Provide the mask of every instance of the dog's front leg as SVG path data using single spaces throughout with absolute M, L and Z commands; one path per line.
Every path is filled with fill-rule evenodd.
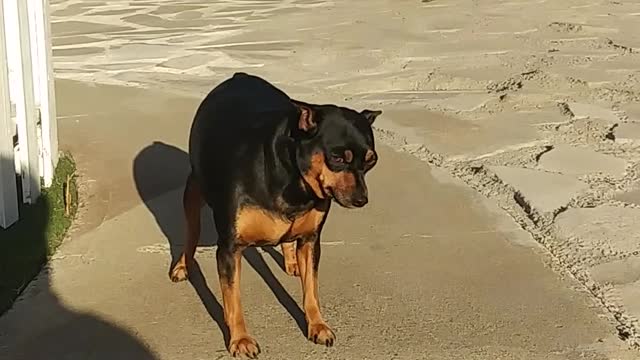
M 284 260 L 285 270 L 288 275 L 295 276 L 299 276 L 298 264 L 296 257 L 296 245 L 295 241 L 290 243 L 282 243 L 281 248 Z
M 303 305 L 308 327 L 308 339 L 318 344 L 329 346 L 333 346 L 335 339 L 335 335 L 323 319 L 321 314 L 318 293 L 318 271 L 321 251 L 319 233 L 302 238 L 298 242 L 296 251 L 298 266 L 300 273 L 303 292 Z
M 256 358 L 260 352 L 258 343 L 249 335 L 247 331 L 240 298 L 240 278 L 241 270 L 242 248 L 227 249 L 226 247 L 219 247 L 216 254 L 219 278 L 223 297 L 223 304 L 225 321 L 229 329 L 230 336 L 229 351 L 233 357 L 241 355 L 247 356 L 252 359 Z

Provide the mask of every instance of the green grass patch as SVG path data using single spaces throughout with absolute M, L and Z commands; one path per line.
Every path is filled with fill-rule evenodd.
M 7 229 L 0 229 L 0 315 L 9 309 L 15 300 L 37 274 L 62 241 L 75 215 L 77 208 L 77 189 L 75 179 L 75 163 L 70 155 L 65 154 L 60 157 L 55 173 L 52 185 L 48 188 L 43 190 L 41 196 L 36 204 L 29 205 L 21 204 L 19 211 L 20 217 L 19 221 Z

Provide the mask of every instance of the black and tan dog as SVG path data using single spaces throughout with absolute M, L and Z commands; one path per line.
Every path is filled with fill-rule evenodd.
M 303 293 L 303 305 L 308 327 L 308 338 L 318 344 L 332 346 L 336 337 L 321 315 L 318 297 L 318 269 L 320 257 L 320 236 L 332 199 L 345 208 L 363 207 L 369 201 L 364 175 L 378 162 L 371 125 L 382 112 L 368 110 L 358 111 L 333 105 L 313 105 L 290 99 L 286 94 L 261 78 L 243 73 L 236 73 L 211 91 L 198 108 L 190 133 L 189 151 L 192 171 L 187 181 L 183 201 L 187 227 L 187 239 L 182 256 L 169 274 L 174 282 L 185 280 L 192 265 L 200 231 L 200 210 L 205 203 L 211 207 L 218 232 L 217 265 L 222 292 L 225 320 L 230 332 L 229 350 L 233 356 L 244 355 L 254 359 L 260 351 L 258 344 L 247 332 L 240 297 L 240 271 L 242 252 L 246 247 L 281 244 L 287 273 L 301 278 Z

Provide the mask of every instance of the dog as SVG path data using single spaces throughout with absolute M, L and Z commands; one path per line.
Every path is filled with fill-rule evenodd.
M 332 347 L 336 337 L 321 315 L 318 294 L 318 273 L 321 249 L 320 238 L 332 201 L 346 208 L 361 208 L 369 202 L 365 176 L 378 162 L 371 125 L 382 112 L 366 109 L 359 112 L 346 107 L 312 104 L 292 99 L 269 82 L 259 77 L 239 72 L 213 88 L 198 107 L 191 128 L 189 140 L 189 153 L 191 172 L 187 179 L 183 197 L 183 206 L 186 219 L 186 242 L 181 256 L 169 273 L 173 282 L 187 280 L 200 235 L 200 211 L 205 204 L 211 207 L 218 234 L 216 259 L 223 300 L 224 315 L 230 337 L 228 349 L 232 356 L 258 357 L 260 347 L 247 331 L 240 299 L 240 269 L 243 249 L 252 246 L 281 246 L 287 274 L 301 278 L 308 339 L 318 344 Z

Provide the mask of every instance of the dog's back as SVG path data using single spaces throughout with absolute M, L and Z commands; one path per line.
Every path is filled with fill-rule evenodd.
M 205 98 L 197 110 L 191 129 L 189 143 L 189 152 L 193 172 L 205 183 L 215 182 L 220 172 L 224 172 L 227 179 L 248 165 L 246 161 L 260 161 L 261 147 L 267 145 L 277 137 L 276 133 L 284 131 L 289 116 L 297 111 L 287 95 L 262 78 L 244 73 L 237 73 L 214 88 Z
M 245 118 L 249 115 L 264 112 L 276 111 L 291 107 L 290 98 L 283 92 L 265 80 L 259 77 L 242 73 L 235 73 L 232 77 L 226 80 L 213 89 L 203 101 L 196 115 L 196 122 L 203 121 L 211 122 L 220 125 L 225 124 L 229 124 L 230 120 L 222 119 L 210 118 L 211 115 L 226 115 L 234 118 Z

